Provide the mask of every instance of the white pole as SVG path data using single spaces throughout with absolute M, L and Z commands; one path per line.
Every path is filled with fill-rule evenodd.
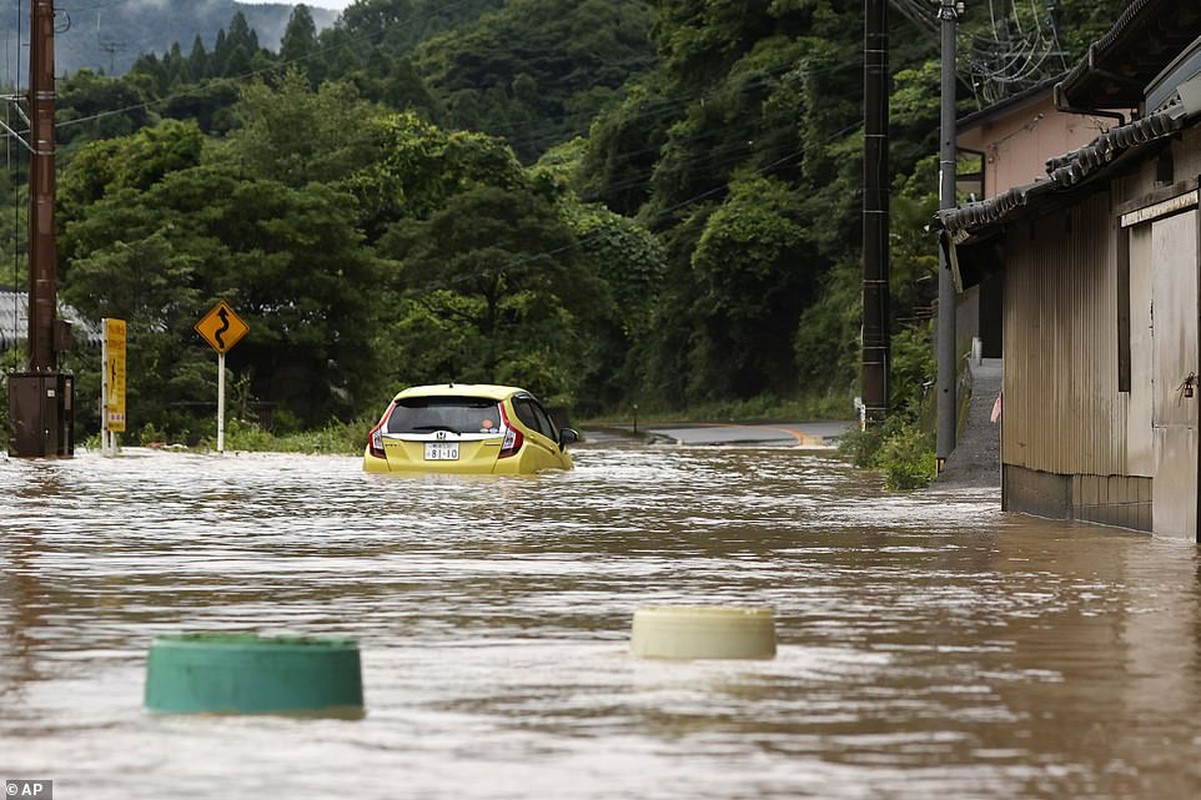
M 218 386 L 217 429 L 217 450 L 220 454 L 224 452 L 225 399 L 225 355 L 223 352 L 218 354 L 218 365 L 219 369 Z

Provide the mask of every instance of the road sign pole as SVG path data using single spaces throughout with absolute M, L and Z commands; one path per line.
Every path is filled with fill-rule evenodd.
M 108 398 L 110 389 L 109 384 L 110 380 L 109 371 L 109 338 L 106 334 L 102 341 L 101 350 L 101 386 L 99 408 L 101 423 L 101 455 L 110 455 L 110 436 L 108 414 Z M 107 319 L 103 319 L 101 324 L 106 327 Z
M 218 355 L 218 366 L 219 370 L 218 383 L 217 422 L 217 450 L 219 454 L 224 452 L 225 406 L 225 353 L 221 352 Z
M 225 381 L 225 353 L 231 348 L 249 331 L 249 327 L 244 323 L 224 300 L 220 300 L 193 328 L 208 342 L 218 354 L 218 371 L 217 452 L 224 453 Z

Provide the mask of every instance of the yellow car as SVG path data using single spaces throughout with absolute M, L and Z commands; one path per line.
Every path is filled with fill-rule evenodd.
M 363 471 L 377 473 L 400 472 L 425 472 L 490 474 L 527 474 L 549 469 L 571 470 L 573 463 L 566 446 L 579 440 L 577 430 L 557 426 L 538 399 L 522 388 L 484 384 L 451 384 L 410 387 L 398 393 L 370 433 L 363 460 Z

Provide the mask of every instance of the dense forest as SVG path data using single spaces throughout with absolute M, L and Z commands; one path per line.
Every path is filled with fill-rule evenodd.
M 238 404 L 274 403 L 277 426 L 299 428 L 371 415 L 402 384 L 453 380 L 520 383 L 579 415 L 755 404 L 828 397 L 849 416 L 859 354 L 863 3 L 859 0 L 358 0 L 331 27 L 319 29 L 307 7 L 295 8 L 277 49 L 266 48 L 240 11 L 208 47 L 201 38 L 142 56 L 120 78 L 80 69 L 59 80 L 59 295 L 91 320 L 115 316 L 129 321 L 129 425 L 187 437 L 213 424 L 183 410 L 215 396 L 213 357 L 191 327 L 217 298 L 227 299 L 252 329 L 227 360 Z M 922 287 L 937 270 L 936 245 L 923 228 L 937 207 L 938 41 L 932 3 L 896 0 L 891 18 L 892 290 L 895 404 L 913 405 L 912 388 L 933 374 Z M 960 25 L 960 107 L 969 112 L 1065 70 L 1114 22 L 1122 0 L 970 3 Z M 24 167 L 10 138 L 8 173 L 0 194 L 13 210 L 2 235 L 11 266 L 0 283 L 24 283 Z M 84 350 L 69 356 L 84 409 L 98 390 L 98 358 Z

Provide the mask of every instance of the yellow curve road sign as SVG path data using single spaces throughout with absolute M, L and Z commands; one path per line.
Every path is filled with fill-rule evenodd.
M 249 331 L 249 327 L 235 314 L 233 309 L 222 299 L 194 326 L 195 330 L 208 342 L 213 349 L 222 354 L 227 352 Z

